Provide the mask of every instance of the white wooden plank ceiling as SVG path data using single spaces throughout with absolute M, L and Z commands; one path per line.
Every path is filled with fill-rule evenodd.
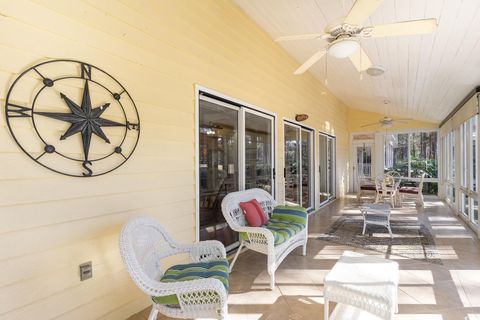
M 383 76 L 373 77 L 364 74 L 362 80 L 352 64 L 348 59 L 327 58 L 328 89 L 340 99 L 353 108 L 382 113 L 392 116 L 410 117 L 415 119 L 439 122 L 476 86 L 480 84 L 480 0 L 384 0 L 364 25 L 371 25 L 418 19 L 435 18 L 439 21 L 437 29 L 431 34 L 361 40 L 361 45 L 370 57 L 373 63 L 385 66 L 387 70 Z M 238 5 L 261 27 L 274 39 L 280 36 L 310 33 L 322 33 L 329 22 L 347 15 L 355 0 L 234 0 Z M 278 43 L 301 64 L 318 50 L 328 44 L 323 40 L 316 39 Z M 325 58 L 323 58 L 309 70 L 321 81 L 325 81 Z M 389 104 L 385 106 L 384 100 L 390 100 Z

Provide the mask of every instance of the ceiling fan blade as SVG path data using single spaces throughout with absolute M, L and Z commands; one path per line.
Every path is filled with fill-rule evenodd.
M 406 118 L 402 118 L 398 119 L 391 119 L 394 121 L 411 121 L 414 119 Z
M 366 37 L 376 37 L 374 38 L 384 37 L 410 35 L 425 34 L 433 32 L 437 26 L 437 20 L 434 18 L 430 19 L 426 19 L 407 21 L 389 24 L 379 25 L 374 26 L 366 28 Z
M 365 20 L 376 10 L 383 0 L 357 0 L 346 17 L 344 23 L 352 25 L 362 25 Z
M 318 39 L 324 39 L 329 37 L 331 36 L 327 34 L 313 33 L 311 34 L 305 34 L 297 35 L 283 36 L 276 38 L 274 41 L 278 42 L 287 41 L 301 40 Z
M 313 55 L 297 69 L 294 73 L 296 75 L 302 74 L 303 73 L 324 56 L 326 52 L 326 49 L 324 48 L 318 51 Z
M 366 70 L 373 65 L 370 59 L 363 49 L 361 47 L 351 55 L 349 57 L 351 61 L 359 73 Z
M 366 124 L 361 126 L 361 127 L 365 127 L 377 125 L 381 125 L 381 123 L 380 122 L 376 122 L 374 123 Z

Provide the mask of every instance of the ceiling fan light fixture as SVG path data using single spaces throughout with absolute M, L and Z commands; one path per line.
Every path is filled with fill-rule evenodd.
M 341 59 L 348 57 L 358 50 L 360 46 L 357 38 L 349 37 L 340 38 L 332 42 L 329 46 L 328 50 L 328 54 L 333 57 Z

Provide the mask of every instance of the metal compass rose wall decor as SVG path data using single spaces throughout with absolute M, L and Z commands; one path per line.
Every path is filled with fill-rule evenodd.
M 127 161 L 132 154 L 138 142 L 140 131 L 140 120 L 135 104 L 127 90 L 114 78 L 103 70 L 87 63 L 71 60 L 53 60 L 38 64 L 26 70 L 14 81 L 7 94 L 5 110 L 8 127 L 15 141 L 26 154 L 36 162 L 53 171 L 69 176 L 86 177 L 98 176 L 113 171 Z

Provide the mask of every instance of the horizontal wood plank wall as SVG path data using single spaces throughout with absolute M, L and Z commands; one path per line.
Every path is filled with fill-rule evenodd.
M 3 109 L 0 116 L 0 314 L 2 320 L 25 319 L 122 319 L 147 306 L 150 300 L 136 289 L 125 272 L 118 251 L 118 233 L 122 224 L 133 215 L 146 214 L 156 217 L 179 241 L 192 242 L 195 238 L 195 83 L 277 113 L 278 137 L 283 136 L 282 117 L 293 119 L 298 112 L 310 115 L 306 125 L 337 136 L 337 190 L 340 197 L 348 184 L 347 161 L 348 149 L 347 108 L 310 75 L 292 76 L 297 64 L 236 6 L 228 1 L 85 0 L 81 1 L 47 0 L 9 0 L 0 2 L 0 101 L 4 106 L 6 93 L 13 80 L 25 68 L 47 59 L 66 58 L 86 61 L 111 73 L 128 89 L 137 104 L 142 122 L 142 134 L 137 150 L 123 167 L 105 176 L 89 179 L 70 178 L 53 173 L 32 162 L 15 144 L 7 130 Z M 277 141 L 279 201 L 283 198 L 283 140 Z M 93 260 L 94 278 L 87 281 L 79 282 L 78 264 Z

